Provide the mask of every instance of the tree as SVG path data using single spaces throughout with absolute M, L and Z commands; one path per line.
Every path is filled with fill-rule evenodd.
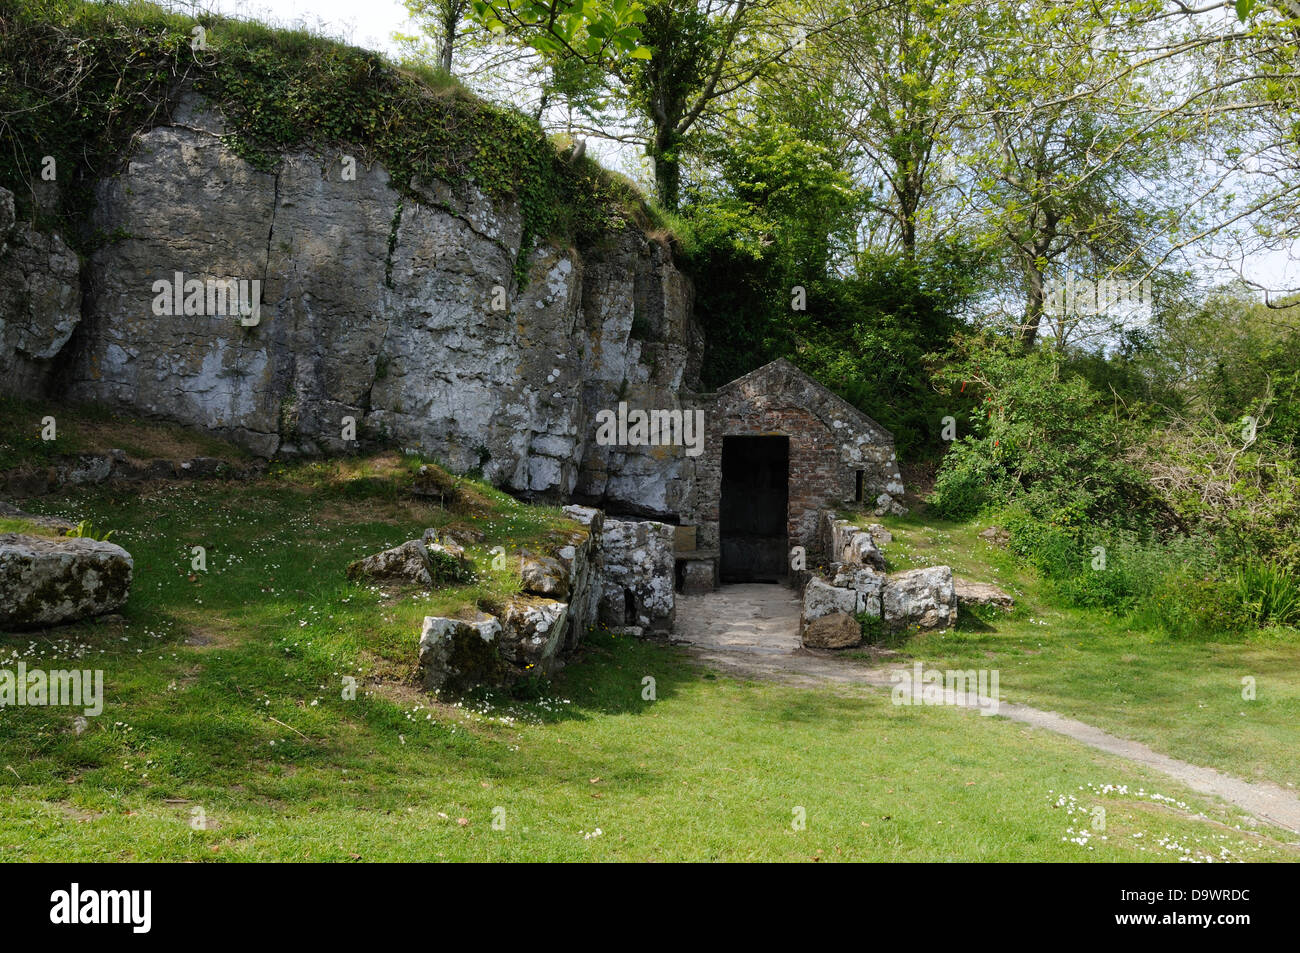
M 423 32 L 434 40 L 437 66 L 447 74 L 453 73 L 453 56 L 457 41 L 468 31 L 467 17 L 470 11 L 471 0 L 405 0 L 405 5 L 411 17 L 419 23 Z M 414 37 L 401 37 L 412 42 Z
M 963 0 L 895 0 L 882 6 L 855 2 L 851 14 L 826 34 L 819 47 L 826 55 L 814 58 L 823 76 L 840 77 L 845 135 L 855 144 L 862 166 L 859 172 L 875 187 L 871 207 L 887 224 L 884 245 L 898 244 L 907 258 L 915 257 L 920 232 L 927 220 L 926 206 L 945 185 L 942 175 L 934 175 L 938 158 L 955 150 L 953 139 L 962 113 L 962 97 L 972 58 L 981 41 L 979 7 Z
M 1155 87 L 1136 75 L 1117 83 L 1113 77 L 1128 69 L 1127 45 L 1115 36 L 1124 29 L 1122 10 L 1080 0 L 1051 4 L 1037 2 L 1002 6 L 990 14 L 990 39 L 982 46 L 968 132 L 979 141 L 970 159 L 973 170 L 968 199 L 986 222 L 986 240 L 1005 249 L 1011 266 L 1020 277 L 1024 304 L 1017 331 L 1025 348 L 1034 345 L 1044 319 L 1048 276 L 1064 277 L 1072 268 L 1089 280 L 1119 276 L 1139 277 L 1150 273 L 1168 216 L 1161 192 L 1167 187 L 1171 154 L 1184 138 L 1182 127 L 1148 99 Z M 1058 344 L 1065 345 L 1072 327 L 1067 321 L 1056 328 Z
M 683 154 L 693 131 L 725 108 L 728 98 L 745 88 L 821 27 L 808 26 L 798 8 L 783 0 L 587 0 L 581 4 L 558 0 L 534 3 L 521 0 L 474 0 L 477 17 L 508 37 L 560 59 L 574 58 L 603 66 L 611 97 L 621 102 L 637 128 L 617 138 L 641 143 L 654 166 L 656 196 L 663 207 L 673 210 L 679 206 Z M 604 135 L 609 129 L 592 129 Z

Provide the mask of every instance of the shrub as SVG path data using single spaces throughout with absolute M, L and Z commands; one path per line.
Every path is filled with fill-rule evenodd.
M 1072 527 L 1104 519 L 1137 528 L 1161 516 L 1142 474 L 1124 459 L 1131 433 L 1081 376 L 1068 371 L 1051 351 L 1041 349 L 1025 353 L 1017 344 L 986 336 L 959 336 L 934 377 L 947 387 L 950 407 L 971 406 L 965 429 L 943 459 L 930 502 L 943 517 L 961 519 L 990 506 L 1014 503 L 1047 522 Z

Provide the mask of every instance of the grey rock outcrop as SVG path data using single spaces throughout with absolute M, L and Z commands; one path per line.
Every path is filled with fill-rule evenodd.
M 81 319 L 80 265 L 77 256 L 58 235 L 39 232 L 29 224 L 15 222 L 13 193 L 0 188 L 0 390 L 28 396 L 42 392 L 54 358 L 64 348 Z
M 567 603 L 535 596 L 520 594 L 511 598 L 499 618 L 501 627 L 498 650 L 501 657 L 524 674 L 537 675 L 549 673 L 563 644 L 569 607 Z
M 357 581 L 367 580 L 413 584 L 432 587 L 433 579 L 429 572 L 425 551 L 425 544 L 420 540 L 412 539 L 400 545 L 355 561 L 348 566 L 347 575 L 350 580 Z
M 86 538 L 55 538 L 3 533 L 0 537 L 0 628 L 19 629 L 59 624 L 108 613 L 120 608 L 129 597 L 134 561 L 127 551 L 114 543 Z
M 349 450 L 368 439 L 419 449 L 458 473 L 479 468 L 488 480 L 527 498 L 619 503 L 624 511 L 651 514 L 680 511 L 690 486 L 688 461 L 680 455 L 665 465 L 650 448 L 596 446 L 592 419 L 621 398 L 652 407 L 678 407 L 680 388 L 697 386 L 701 336 L 691 317 L 692 289 L 665 247 L 625 224 L 584 250 L 543 243 L 526 256 L 524 290 L 513 279 L 525 227 L 517 202 L 490 199 L 471 185 L 411 181 L 404 197 L 380 164 L 357 164 L 355 181 L 341 179 L 337 151 L 285 153 L 274 173 L 260 172 L 231 151 L 221 118 L 187 95 L 180 105 L 185 121 L 157 126 L 140 136 L 121 173 L 99 183 L 93 228 L 116 238 L 94 252 L 86 266 L 86 299 L 81 303 L 74 256 L 52 269 L 59 255 L 42 248 L 34 269 L 14 240 L 0 267 L 18 267 L 25 286 L 47 280 L 23 299 L 46 303 L 17 325 L 6 311 L 0 362 L 20 352 L 40 361 L 62 349 L 77 319 L 82 323 L 68 364 L 71 395 L 218 432 L 262 456 Z M 230 306 L 220 313 L 156 314 L 179 283 L 219 284 L 229 280 L 259 283 L 256 323 Z M 346 417 L 356 422 L 356 441 L 343 436 Z

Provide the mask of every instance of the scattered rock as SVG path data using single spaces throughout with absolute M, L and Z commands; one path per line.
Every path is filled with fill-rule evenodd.
M 111 474 L 113 467 L 113 459 L 109 454 L 103 455 L 82 455 L 71 460 L 56 468 L 57 483 L 74 486 L 97 485 L 106 481 Z
M 891 515 L 900 516 L 905 515 L 909 512 L 906 507 L 899 503 L 888 493 L 881 493 L 876 499 L 875 504 L 874 515 L 878 516 Z
M 891 531 L 879 523 L 872 523 L 865 529 L 871 536 L 873 540 L 878 547 L 882 547 L 892 542 L 893 538 Z
M 869 568 L 844 567 L 837 571 L 833 578 L 834 586 L 849 589 L 856 593 L 857 598 L 854 613 L 865 613 L 877 617 L 882 615 L 881 596 L 886 576 Z
M 409 583 L 432 587 L 433 579 L 428 568 L 424 543 L 420 540 L 409 540 L 401 545 L 353 562 L 348 566 L 347 579 L 354 581 L 366 579 L 389 582 Z
M 821 579 L 813 578 L 804 588 L 802 619 L 804 625 L 814 620 L 835 612 L 855 613 L 858 600 L 855 590 L 831 585 Z
M 891 574 L 885 580 L 881 596 L 882 616 L 889 627 L 898 629 L 914 626 L 924 629 L 948 628 L 956 623 L 957 608 L 951 569 L 945 565 L 917 569 Z
M 570 584 L 569 573 L 564 564 L 558 559 L 546 556 L 538 556 L 525 551 L 520 553 L 520 572 L 523 589 L 526 593 L 562 600 L 567 599 L 570 593 Z
M 998 526 L 992 526 L 978 533 L 979 538 L 991 544 L 999 546 L 1004 546 L 1009 542 L 1010 536 L 1009 532 L 1003 528 Z
M 111 612 L 124 605 L 129 594 L 134 561 L 127 551 L 114 543 L 86 538 L 55 538 L 3 533 L 0 537 L 0 627 L 21 628 L 60 624 Z
M 991 583 L 975 582 L 959 577 L 953 577 L 954 589 L 958 604 L 975 605 L 991 605 L 1010 610 L 1014 605 L 1014 598 L 999 587 Z
M 837 611 L 813 620 L 804 627 L 801 636 L 803 645 L 810 648 L 837 649 L 855 646 L 861 642 L 862 637 L 861 626 L 853 615 L 842 611 Z
M 824 539 L 826 540 L 829 559 L 834 563 L 869 566 L 882 571 L 886 565 L 883 555 L 878 548 L 872 534 L 845 520 L 838 520 L 828 514 Z

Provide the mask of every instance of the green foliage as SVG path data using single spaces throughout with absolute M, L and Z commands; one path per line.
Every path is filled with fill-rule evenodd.
M 942 445 L 940 420 L 952 409 L 949 401 L 935 388 L 927 355 L 946 346 L 959 325 L 958 316 L 970 292 L 973 276 L 979 274 L 979 263 L 958 245 L 922 248 L 914 259 L 904 253 L 860 255 L 854 276 L 820 282 L 809 289 L 809 308 L 790 317 L 794 337 L 791 357 L 802 368 L 893 432 L 898 453 L 912 458 L 933 455 Z
M 1251 560 L 1239 566 L 1233 579 L 1233 593 L 1243 608 L 1245 617 L 1256 626 L 1261 627 L 1272 625 L 1300 627 L 1300 581 L 1294 573 L 1275 564 L 1259 560 Z
M 440 586 L 469 584 L 476 580 L 476 575 L 470 562 L 457 557 L 451 553 L 444 550 L 433 549 L 425 546 L 425 560 L 429 573 L 435 584 Z
M 944 347 L 958 324 L 957 315 L 978 282 L 981 265 L 961 245 L 927 246 L 914 257 L 888 252 L 853 254 L 855 226 L 865 200 L 833 142 L 798 103 L 784 112 L 760 106 L 752 122 L 730 129 L 702 147 L 722 172 L 718 179 L 699 183 L 682 216 L 667 219 L 682 240 L 686 262 L 698 274 L 695 310 L 706 337 L 705 383 L 714 387 L 778 357 L 785 356 L 894 432 L 899 452 L 908 454 L 936 448 L 939 416 L 924 357 Z
M 1036 517 L 1069 529 L 1105 517 L 1137 528 L 1158 518 L 1149 488 L 1139 472 L 1122 458 L 1133 435 L 1089 386 L 1087 380 L 1063 367 L 1055 355 L 1041 349 L 1026 352 L 1010 342 L 985 336 L 960 336 L 935 376 L 954 404 L 970 406 L 965 429 L 944 458 L 930 502 L 942 515 L 964 518 L 985 508 L 1017 502 Z
M 424 80 L 373 53 L 301 32 L 280 31 L 204 13 L 192 20 L 147 4 L 103 5 L 64 0 L 30 0 L 8 16 L 0 38 L 3 96 L 17 108 L 8 116 L 11 147 L 0 154 L 0 181 L 30 206 L 41 151 L 51 150 L 60 161 L 61 208 L 57 225 L 83 238 L 96 180 L 109 172 L 134 135 L 161 120 L 176 92 L 188 82 L 220 107 L 231 129 L 227 141 L 236 152 L 262 171 L 273 171 L 282 151 L 305 146 L 348 146 L 363 161 L 383 162 L 396 188 L 408 197 L 427 202 L 419 187 L 436 180 L 477 186 L 495 200 L 518 199 L 525 227 L 515 275 L 522 283 L 531 251 L 539 239 L 562 236 L 583 245 L 640 213 L 641 201 L 626 183 L 602 172 L 593 161 L 570 164 L 560 157 L 535 121 L 474 99 L 454 85 L 432 90 Z M 191 30 L 197 24 L 206 29 L 206 50 L 191 49 Z
M 651 51 L 641 44 L 641 32 L 637 25 L 645 23 L 646 17 L 639 0 L 492 0 L 472 0 L 472 15 L 477 22 L 493 33 L 513 33 L 538 52 L 550 57 L 574 57 L 596 62 L 621 59 L 644 60 L 651 58 Z
M 101 541 L 106 541 L 114 534 L 113 530 L 100 534 L 96 530 L 92 522 L 88 520 L 82 520 L 73 528 L 67 531 L 65 535 L 71 538 L 83 538 Z

